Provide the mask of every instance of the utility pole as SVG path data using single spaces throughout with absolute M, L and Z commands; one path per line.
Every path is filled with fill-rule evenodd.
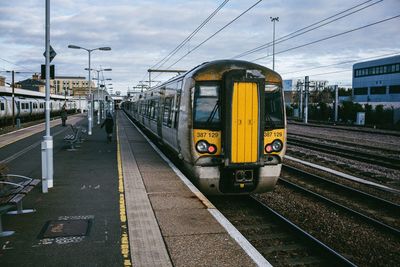
M 43 138 L 41 145 L 42 157 L 42 192 L 47 193 L 49 188 L 53 188 L 53 140 L 50 131 L 50 0 L 46 0 L 46 6 L 45 29 L 45 44 L 46 48 L 45 51 L 46 73 L 46 90 L 45 115 L 46 119 L 45 124 L 46 134 Z
M 304 114 L 304 118 L 303 122 L 306 123 L 308 123 L 308 106 L 309 90 L 309 76 L 305 76 L 305 101 Z
M 15 80 L 15 72 L 13 69 L 12 74 L 12 126 L 14 129 L 15 125 L 15 104 L 14 100 L 15 94 L 14 95 L 15 91 L 15 84 L 14 86 Z
M 270 17 L 270 18 L 273 23 L 273 70 L 275 70 L 275 22 L 278 21 L 279 21 L 279 17 Z

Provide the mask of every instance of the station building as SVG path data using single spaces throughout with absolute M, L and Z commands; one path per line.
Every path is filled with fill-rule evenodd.
M 353 65 L 353 77 L 352 81 L 353 87 L 353 91 L 352 95 L 353 101 L 362 104 L 369 104 L 374 106 L 382 104 L 386 107 L 400 108 L 400 55 L 396 56 L 390 57 L 375 60 L 358 63 Z

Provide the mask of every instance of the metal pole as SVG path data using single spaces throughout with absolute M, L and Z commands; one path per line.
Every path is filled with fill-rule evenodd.
M 270 18 L 273 23 L 273 70 L 275 70 L 275 22 L 278 21 L 279 21 L 279 17 L 270 17 Z
M 273 20 L 273 70 L 275 70 L 275 20 Z
M 149 90 L 151 87 L 151 72 L 149 72 Z
M 90 103 L 89 102 L 88 127 L 88 135 L 92 135 L 92 128 L 93 110 L 93 99 L 91 91 L 91 51 L 93 50 L 87 50 L 89 55 L 88 59 L 89 71 L 88 69 L 89 75 L 88 77 L 89 81 L 89 101 Z
M 335 87 L 335 117 L 334 119 L 336 123 L 338 120 L 338 85 L 333 86 Z
M 305 99 L 304 116 L 304 123 L 308 123 L 308 105 L 309 89 L 309 76 L 305 76 Z
M 53 188 L 53 142 L 52 137 L 50 134 L 50 0 L 46 0 L 46 15 L 45 38 L 45 42 L 46 48 L 45 52 L 46 72 L 46 92 L 45 115 L 46 119 L 45 124 L 46 133 L 41 144 L 42 156 L 42 192 L 47 193 L 49 188 Z
M 100 110 L 100 103 L 99 98 L 100 100 L 100 95 L 99 91 L 100 89 L 99 72 L 102 70 L 96 70 L 97 72 L 97 82 L 98 80 L 97 87 L 97 97 L 98 107 L 97 111 L 98 109 L 97 118 L 97 123 L 99 126 L 100 122 L 100 115 L 101 117 Z
M 15 80 L 14 76 L 15 74 L 13 69 L 12 74 L 12 126 L 14 129 L 15 125 L 15 110 L 14 93 L 15 92 L 14 85 L 14 81 L 15 83 L 14 78 Z
M 303 117 L 303 85 L 305 84 L 300 84 L 300 95 L 299 102 L 300 100 L 299 111 L 299 118 L 302 119 Z

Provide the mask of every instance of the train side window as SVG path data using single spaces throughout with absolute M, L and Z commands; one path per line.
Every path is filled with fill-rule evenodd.
M 159 115 L 160 104 L 159 104 L 160 102 L 158 98 L 156 101 L 155 99 L 155 112 L 154 119 L 158 121 Z
M 0 108 L 3 112 L 5 109 L 5 104 L 4 103 L 0 103 Z
M 166 97 L 168 98 L 165 98 L 164 106 L 163 119 L 163 124 L 169 127 L 171 127 L 171 122 L 172 124 L 171 117 L 171 110 L 172 98 L 170 97 Z
M 156 101 L 152 100 L 150 102 L 150 119 L 154 119 L 155 117 L 155 102 Z

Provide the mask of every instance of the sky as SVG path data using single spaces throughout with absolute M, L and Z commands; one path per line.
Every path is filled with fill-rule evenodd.
M 91 69 L 111 68 L 112 72 L 104 72 L 104 78 L 111 78 L 113 91 L 119 91 L 124 94 L 142 81 L 148 80 L 148 68 L 188 70 L 206 61 L 235 58 L 254 62 L 272 68 L 273 46 L 241 57 L 236 57 L 244 52 L 271 42 L 273 38 L 273 24 L 270 17 L 280 17 L 275 26 L 275 70 L 285 79 L 297 79 L 309 75 L 311 80 L 327 80 L 331 85 L 351 86 L 352 66 L 355 62 L 400 54 L 400 17 L 390 19 L 400 14 L 400 0 L 377 0 L 373 1 L 359 0 L 262 0 L 213 0 L 82 0 L 78 1 L 62 0 L 50 0 L 50 42 L 57 54 L 52 63 L 56 68 L 56 76 L 88 76 L 88 51 L 68 48 L 70 44 L 90 49 L 107 46 L 111 47 L 111 51 L 92 51 L 91 56 Z M 45 63 L 45 0 L 0 0 L 0 74 L 10 82 L 10 75 L 5 70 L 19 71 L 16 81 L 30 78 L 33 72 L 40 72 L 40 65 Z M 224 2 L 226 3 L 211 20 L 163 65 L 155 65 L 172 51 Z M 286 40 L 281 38 L 322 20 L 316 29 L 308 28 L 310 32 Z M 176 74 L 153 74 L 155 83 L 168 80 Z M 351 12 L 356 12 L 326 25 L 320 25 Z M 358 30 L 350 31 L 385 19 L 389 20 Z M 232 22 L 236 17 L 255 4 L 254 7 Z M 324 20 L 348 9 L 343 15 Z

